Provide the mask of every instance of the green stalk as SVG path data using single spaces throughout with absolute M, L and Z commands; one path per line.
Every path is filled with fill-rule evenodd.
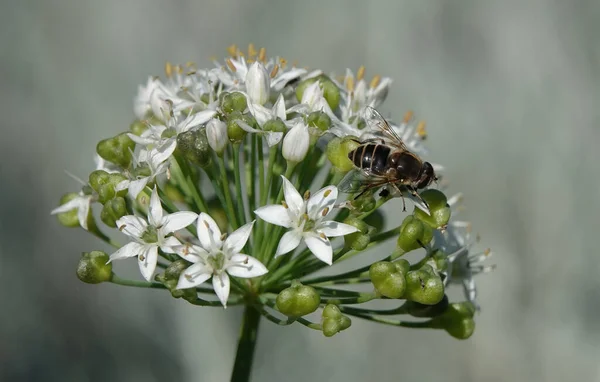
M 226 204 L 226 208 L 230 221 L 231 225 L 234 231 L 240 226 L 237 220 L 236 214 L 232 199 L 231 194 L 230 186 L 226 170 L 224 159 L 221 155 L 218 159 L 219 164 L 220 176 Z
M 246 222 L 245 213 L 245 205 L 242 191 L 241 182 L 240 167 L 241 163 L 240 158 L 240 143 L 233 144 L 234 168 L 234 177 L 236 193 L 236 197 L 238 206 L 238 218 L 241 223 Z
M 231 378 L 231 382 L 245 382 L 250 381 L 253 360 L 256 344 L 261 315 L 262 314 L 252 306 L 248 305 L 245 307 L 235 360 Z

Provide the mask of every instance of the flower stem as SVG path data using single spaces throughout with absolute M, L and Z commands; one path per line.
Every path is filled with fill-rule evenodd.
M 227 215 L 229 216 L 231 226 L 235 230 L 240 227 L 238 223 L 232 199 L 228 176 L 227 175 L 224 159 L 221 155 L 218 160 L 219 166 L 221 181 L 225 199 L 227 211 L 228 211 Z
M 261 316 L 260 312 L 258 311 L 252 306 L 247 305 L 245 308 L 240 335 L 238 341 L 238 345 L 233 369 L 231 377 L 231 382 L 244 382 L 250 380 L 252 366 L 257 337 L 257 334 Z
M 240 165 L 240 145 L 235 143 L 233 148 L 234 164 L 234 178 L 235 182 L 236 196 L 238 206 L 238 218 L 241 224 L 246 221 L 245 216 L 245 207 L 242 190 L 241 184 Z

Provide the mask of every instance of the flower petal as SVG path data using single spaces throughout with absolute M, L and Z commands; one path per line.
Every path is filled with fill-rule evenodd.
M 326 216 L 332 209 L 337 199 L 338 195 L 338 191 L 337 187 L 333 186 L 328 186 L 318 191 L 308 200 L 307 205 L 307 213 L 309 217 L 313 220 L 319 220 Z
M 223 251 L 226 255 L 230 255 L 239 253 L 248 241 L 251 232 L 253 227 L 254 221 L 250 223 L 246 224 L 235 231 L 228 236 L 225 241 L 223 245 Z
M 306 206 L 303 198 L 290 181 L 282 175 L 283 183 L 283 187 L 285 200 L 288 207 L 293 216 L 298 217 L 304 214 Z
M 139 217 L 132 215 L 127 215 L 122 217 L 116 221 L 116 225 L 120 231 L 131 237 L 136 238 L 141 238 L 142 234 L 144 233 L 148 226 L 147 222 L 143 219 Z
M 230 283 L 229 276 L 224 272 L 213 276 L 213 287 L 216 294 L 219 299 L 223 305 L 225 309 L 230 291 Z
M 216 110 L 210 109 L 206 109 L 192 115 L 188 117 L 180 124 L 179 124 L 177 129 L 179 134 L 187 131 L 195 127 L 203 124 L 207 122 L 216 114 Z
M 163 217 L 163 210 L 161 202 L 157 191 L 157 187 L 155 186 L 151 194 L 148 211 L 148 220 L 149 224 L 155 227 L 159 227 L 161 225 Z
M 320 260 L 330 265 L 332 264 L 333 253 L 330 241 L 327 238 L 323 238 L 319 235 L 315 233 L 311 232 L 304 233 L 304 239 L 307 246 L 314 255 Z
M 200 241 L 203 248 L 210 252 L 215 252 L 221 249 L 222 245 L 221 238 L 221 232 L 218 226 L 212 217 L 207 214 L 203 212 L 198 216 L 197 229 L 198 237 Z
M 204 260 L 210 255 L 202 248 L 199 246 L 186 244 L 188 245 L 178 245 L 171 248 L 174 252 L 182 258 L 192 263 L 200 263 L 204 264 Z
M 163 252 L 168 253 L 176 253 L 174 249 L 175 247 L 180 246 L 181 246 L 181 242 L 175 237 L 173 236 L 169 236 L 160 241 L 160 247 Z
M 82 227 L 86 230 L 88 230 L 88 226 L 87 222 L 90 209 L 91 198 L 89 196 L 86 200 L 82 199 L 80 201 L 80 205 L 78 211 L 78 220 L 81 226 Z
M 232 256 L 226 269 L 227 273 L 232 276 L 243 278 L 251 278 L 260 276 L 266 274 L 268 270 L 260 261 L 253 257 L 243 254 L 237 254 Z
M 355 232 L 359 231 L 357 228 L 351 225 L 334 221 L 323 221 L 318 224 L 315 228 L 316 232 L 325 234 L 328 237 L 332 237 L 343 236 Z
M 247 105 L 250 112 L 260 126 L 262 126 L 269 120 L 273 119 L 273 117 L 270 110 L 260 104 L 256 104 L 251 101 L 247 95 L 248 102 Z
M 274 146 L 280 142 L 283 137 L 283 132 L 265 132 L 265 136 L 267 141 L 267 145 L 270 147 Z
M 197 263 L 192 265 L 182 272 L 179 279 L 177 284 L 176 289 L 183 289 L 192 288 L 197 286 L 203 283 L 209 279 L 212 275 L 212 269 L 203 263 Z
M 131 198 L 135 200 L 139 194 L 146 186 L 149 181 L 150 181 L 150 177 L 145 177 L 135 180 L 129 182 L 128 190 L 128 194 Z
M 272 109 L 274 115 L 283 121 L 287 119 L 286 115 L 286 111 L 285 102 L 283 94 L 280 94 Z
M 156 268 L 158 257 L 158 246 L 154 245 L 148 245 L 144 247 L 144 252 L 138 256 L 138 263 L 140 271 L 142 275 L 147 281 L 151 281 L 154 272 Z
M 293 68 L 288 71 L 283 73 L 272 80 L 271 84 L 271 88 L 277 91 L 281 91 L 290 81 L 301 76 L 307 72 L 307 70 L 302 68 Z
M 142 253 L 143 253 L 144 249 L 144 245 L 136 242 L 130 242 L 122 247 L 112 254 L 110 255 L 109 262 L 111 262 L 114 260 L 123 259 L 137 256 Z
M 193 223 L 199 216 L 195 213 L 190 211 L 180 211 L 164 216 L 162 222 L 161 221 L 162 226 L 161 230 L 165 235 L 169 233 L 174 232 L 181 229 L 186 227 Z
M 268 206 L 261 207 L 254 211 L 257 216 L 263 220 L 269 223 L 287 228 L 291 228 L 294 224 L 291 218 L 287 208 L 282 205 L 266 205 Z
M 156 168 L 159 164 L 166 161 L 176 149 L 176 138 L 168 139 L 165 142 L 155 149 L 149 151 L 148 156 L 148 162 L 152 168 Z
M 81 204 L 81 202 L 80 197 L 77 197 L 73 199 L 64 204 L 63 204 L 56 208 L 51 211 L 51 215 L 63 213 L 70 211 L 74 209 L 79 209 Z
M 290 230 L 283 235 L 278 244 L 275 256 L 276 257 L 283 255 L 292 251 L 298 247 L 302 238 L 302 236 L 300 232 L 296 230 Z
M 261 133 L 264 131 L 256 129 L 255 129 L 243 121 L 241 120 L 234 120 L 238 126 L 242 129 L 247 132 L 254 133 Z

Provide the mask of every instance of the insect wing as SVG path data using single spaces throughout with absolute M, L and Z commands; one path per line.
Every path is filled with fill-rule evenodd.
M 361 192 L 365 190 L 365 188 L 369 187 L 372 182 L 363 171 L 357 169 L 353 169 L 345 175 L 338 185 L 338 189 L 343 192 L 348 193 L 356 193 Z
M 382 133 L 395 145 L 401 149 L 408 150 L 401 138 L 398 135 L 389 124 L 381 115 L 377 110 L 369 106 L 365 108 L 364 114 L 364 118 L 367 125 L 373 129 Z

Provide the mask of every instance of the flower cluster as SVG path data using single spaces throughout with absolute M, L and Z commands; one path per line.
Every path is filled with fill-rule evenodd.
M 394 326 L 442 329 L 460 340 L 470 337 L 474 329 L 474 314 L 479 308 L 473 276 L 492 269 L 481 264 L 491 252 L 472 252 L 471 225 L 454 219 L 458 197 L 447 198 L 432 181 L 439 178 L 440 165 L 433 166 L 437 175 L 425 173 L 425 123 L 414 123 L 412 113 L 407 113 L 399 124 L 389 121 L 374 122 L 370 116 L 384 101 L 393 81 L 379 76 L 366 80 L 364 67 L 338 78 L 292 65 L 282 58 L 268 58 L 264 49 L 257 50 L 251 45 L 246 53 L 232 47 L 229 58 L 209 69 L 199 69 L 193 64 L 178 66 L 166 64 L 164 79 L 152 76 L 140 87 L 134 101 L 135 120 L 127 131 L 97 143 L 97 166 L 79 192 L 66 194 L 53 212 L 65 226 L 80 226 L 115 248 L 110 254 L 98 250 L 83 254 L 77 273 L 82 281 L 90 283 L 111 282 L 116 284 L 168 290 L 173 296 L 200 306 L 246 306 L 246 310 L 282 326 L 297 323 L 331 336 L 350 327 L 352 317 Z M 119 260 L 136 257 L 143 280 L 118 278 L 112 268 Z M 364 266 L 343 273 L 335 272 L 337 263 L 360 256 Z M 359 306 L 364 302 L 388 298 L 399 303 L 393 310 Z M 465 301 L 450 303 L 446 293 L 453 283 L 464 286 Z M 411 152 L 417 170 L 391 159 L 396 151 Z M 389 211 L 400 211 L 409 206 L 400 226 L 388 226 Z M 381 244 L 395 239 L 396 250 L 382 254 Z M 411 251 L 421 255 L 421 260 L 411 263 L 402 256 Z M 120 232 L 124 245 L 108 229 Z M 389 141 L 390 136 L 400 138 L 402 145 Z M 391 132 L 380 130 L 383 122 Z

